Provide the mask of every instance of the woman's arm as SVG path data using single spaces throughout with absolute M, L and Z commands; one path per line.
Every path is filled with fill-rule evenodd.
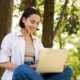
M 14 71 L 17 66 L 10 62 L 6 62 L 4 63 L 0 63 L 0 67 L 5 68 L 9 70 Z
M 11 40 L 12 42 L 12 36 L 13 35 L 9 34 L 5 36 L 1 44 L 0 55 L 0 67 L 5 68 L 9 70 L 14 71 L 16 67 L 16 65 L 14 65 L 14 64 L 10 62 L 10 57 L 12 53 L 11 54 L 12 46 L 11 47 L 12 43 Z

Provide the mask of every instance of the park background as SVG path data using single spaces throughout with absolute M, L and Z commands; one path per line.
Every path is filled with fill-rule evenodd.
M 18 23 L 22 13 L 23 13 L 24 9 L 29 6 L 33 6 L 37 8 L 40 11 L 41 15 L 41 24 L 40 22 L 39 28 L 40 30 L 33 34 L 40 38 L 42 42 L 44 47 L 56 49 L 67 49 L 69 52 L 69 54 L 67 62 L 72 68 L 73 70 L 73 75 L 71 79 L 72 80 L 80 80 L 80 0 L 0 0 L 0 45 L 2 41 L 2 40 L 6 34 L 11 33 L 9 32 L 13 32 L 18 29 L 19 29 L 19 25 Z M 4 69 L 0 68 L 0 76 L 2 76 Z

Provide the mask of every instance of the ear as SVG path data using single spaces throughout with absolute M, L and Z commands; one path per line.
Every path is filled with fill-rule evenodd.
M 23 17 L 22 20 L 23 23 L 25 23 L 25 17 Z

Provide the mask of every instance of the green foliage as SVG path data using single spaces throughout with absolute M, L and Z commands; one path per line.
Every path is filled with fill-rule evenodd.
M 75 2 L 73 1 L 71 6 L 68 6 L 67 11 L 65 15 L 65 18 L 67 21 L 66 25 L 65 23 L 64 33 L 65 31 L 68 32 L 69 35 L 73 34 L 77 34 L 77 32 L 79 29 L 80 23 L 80 19 L 79 15 L 80 13 L 79 6 L 77 6 L 78 2 L 76 4 L 76 0 Z
M 18 7 L 19 11 L 23 11 L 25 8 L 24 0 L 21 0 L 21 3 L 19 5 L 19 9 Z
M 71 2 L 68 3 L 68 6 L 63 20 L 65 20 L 61 23 L 64 23 L 62 25 L 64 28 L 63 27 L 63 32 L 67 32 L 69 34 L 67 35 L 77 34 L 77 33 L 80 28 L 79 29 L 80 23 L 80 15 L 79 17 L 80 13 L 80 9 L 78 8 L 80 8 L 78 4 L 79 3 L 78 0 L 73 0 L 72 3 L 73 4 L 70 4 Z M 62 4 L 64 4 L 64 0 L 56 0 L 55 5 L 55 14 L 56 18 L 55 18 L 54 22 L 56 25 L 59 19 L 61 10 Z M 71 1 L 72 0 L 70 0 L 70 1 Z M 56 21 L 56 22 L 55 23 L 55 21 Z M 64 25 L 65 26 L 63 26 L 63 25 Z
M 80 70 L 80 65 L 79 67 L 80 63 L 79 57 L 80 57 L 80 56 L 76 55 L 76 54 L 80 54 L 72 51 L 71 50 L 71 55 L 69 55 L 69 59 L 67 60 L 69 60 L 69 64 L 73 67 L 74 73 L 74 75 L 79 75 L 80 73 L 79 68 Z M 72 52 L 73 52 L 73 53 L 72 54 Z

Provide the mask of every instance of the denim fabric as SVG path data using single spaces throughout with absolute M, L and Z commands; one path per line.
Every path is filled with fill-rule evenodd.
M 40 75 L 39 73 L 35 72 L 35 70 L 30 67 L 26 64 L 27 65 L 24 64 L 22 65 L 21 65 L 15 69 L 12 80 L 43 80 L 43 79 Z
M 73 73 L 72 69 L 70 67 L 66 67 L 62 73 L 48 73 L 42 74 L 42 77 L 46 80 L 46 79 L 49 80 L 70 80 L 71 77 Z
M 70 67 L 66 67 L 62 73 L 45 73 L 41 75 L 35 71 L 35 70 L 31 68 L 27 65 L 23 64 L 24 65 L 21 65 L 15 69 L 12 80 L 46 80 L 44 79 L 51 80 L 69 80 L 73 73 L 72 69 Z

